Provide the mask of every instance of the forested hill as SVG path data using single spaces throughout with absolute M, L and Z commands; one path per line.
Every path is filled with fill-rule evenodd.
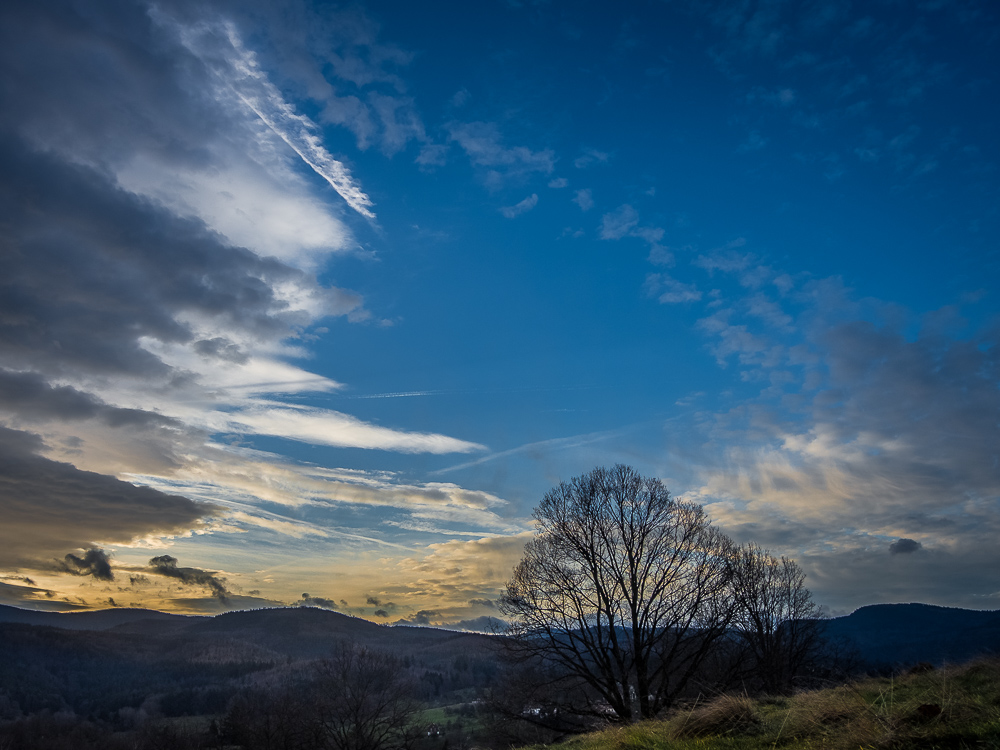
M 861 658 L 871 666 L 891 666 L 927 662 L 934 664 L 962 662 L 982 654 L 1000 654 L 1000 610 L 982 611 L 910 603 L 872 605 L 860 608 L 849 615 L 828 620 L 823 626 L 827 638 L 841 641 L 856 649 Z
M 234 649 L 239 643 L 258 654 L 262 648 L 278 657 L 311 658 L 325 654 L 337 641 L 352 640 L 403 655 L 420 653 L 433 661 L 457 648 L 471 648 L 474 653 L 486 647 L 487 636 L 423 627 L 386 627 L 363 619 L 316 608 L 263 609 L 232 612 L 214 616 L 187 616 L 142 609 L 119 608 L 95 611 L 61 613 L 26 610 L 0 604 L 0 625 L 14 623 L 78 631 L 101 631 L 159 639 L 181 640 L 190 644 L 226 640 Z M 854 649 L 865 662 L 873 666 L 888 666 L 925 661 L 935 663 L 962 661 L 982 653 L 1000 653 L 1000 610 L 978 611 L 913 603 L 869 605 L 843 617 L 832 618 L 824 623 L 825 636 Z
M 490 682 L 498 667 L 489 636 L 422 627 L 384 626 L 331 611 L 311 608 L 268 609 L 227 613 L 212 617 L 188 617 L 143 610 L 118 609 L 84 613 L 31 612 L 11 607 L 0 607 L 0 716 L 69 711 L 81 716 L 111 717 L 124 708 L 136 708 L 153 699 L 158 713 L 168 716 L 223 713 L 230 698 L 243 686 L 285 679 L 289 671 L 302 670 L 315 659 L 328 656 L 346 641 L 393 654 L 413 677 L 417 700 L 455 703 Z
M 207 643 L 224 641 L 235 649 L 240 643 L 256 652 L 262 648 L 274 653 L 275 657 L 310 658 L 327 654 L 336 643 L 347 640 L 405 655 L 419 653 L 426 659 L 434 660 L 437 653 L 453 655 L 456 648 L 478 650 L 485 648 L 489 639 L 485 635 L 428 627 L 386 626 L 328 610 L 307 607 L 263 609 L 231 612 L 214 616 L 189 616 L 169 614 L 152 610 L 120 608 L 86 612 L 61 613 L 32 611 L 0 605 L 0 630 L 10 633 L 12 625 L 41 626 L 48 629 L 101 632 L 106 634 L 101 641 L 120 636 L 124 645 L 136 636 L 166 643 Z M 58 632 L 52 632 L 47 638 L 59 640 Z

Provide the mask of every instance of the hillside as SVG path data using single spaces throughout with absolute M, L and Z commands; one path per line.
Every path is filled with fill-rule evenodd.
M 0 703 L 7 699 L 21 713 L 71 711 L 82 716 L 111 716 L 123 709 L 137 709 L 151 700 L 167 716 L 220 713 L 238 689 L 249 682 L 277 679 L 287 669 L 307 668 L 309 661 L 329 655 L 342 642 L 349 641 L 392 653 L 404 660 L 418 687 L 418 698 L 430 702 L 455 702 L 487 683 L 497 671 L 488 636 L 421 627 L 388 627 L 327 610 L 307 608 L 272 609 L 233 612 L 213 617 L 187 617 L 142 610 L 117 609 L 83 613 L 32 612 L 4 606 L 0 611 Z
M 930 748 L 942 750 L 1000 747 L 1000 660 L 982 660 L 941 670 L 920 671 L 893 678 L 869 679 L 788 697 L 753 700 L 744 696 L 726 696 L 674 712 L 668 719 L 615 728 L 575 737 L 560 744 L 544 746 L 556 750 L 773 750 L 777 748 L 822 748 L 830 750 L 879 750 L 891 748 Z

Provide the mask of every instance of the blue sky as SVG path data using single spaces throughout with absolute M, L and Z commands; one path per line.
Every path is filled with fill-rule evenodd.
M 835 613 L 879 601 L 919 601 L 992 610 L 1000 606 L 1000 487 L 998 366 L 997 11 L 987 2 L 638 2 L 621 5 L 545 2 L 428 3 L 81 2 L 10 4 L 0 58 L 4 244 L 0 376 L 5 515 L 0 598 L 26 606 L 66 608 L 132 604 L 192 612 L 306 601 L 386 622 L 463 623 L 488 615 L 531 529 L 530 510 L 550 487 L 599 465 L 623 462 L 665 480 L 675 495 L 704 504 L 724 531 L 800 560 L 817 600 Z M 185 576 L 148 563 L 168 553 Z

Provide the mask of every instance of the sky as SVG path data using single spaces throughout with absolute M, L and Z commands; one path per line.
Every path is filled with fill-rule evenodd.
M 1000 8 L 987 0 L 658 0 L 611 3 L 540 1 L 334 3 L 250 0 L 9 0 L 0 16 L 0 603 L 56 611 L 131 605 L 199 615 L 262 606 L 315 605 L 378 621 L 476 628 L 490 615 L 533 527 L 531 511 L 549 489 L 597 466 L 624 463 L 663 480 L 676 498 L 701 503 L 724 532 L 798 560 L 816 601 L 833 615 L 888 601 L 1000 610 L 1000 191 Z

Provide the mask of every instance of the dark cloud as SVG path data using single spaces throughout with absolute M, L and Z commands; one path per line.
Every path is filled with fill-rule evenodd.
M 210 589 L 212 597 L 224 604 L 228 604 L 231 594 L 228 589 L 226 579 L 218 577 L 214 572 L 188 567 L 181 568 L 177 566 L 178 559 L 169 555 L 162 555 L 150 559 L 149 564 L 150 571 L 156 574 L 176 579 L 187 585 L 197 585 L 204 586 Z
M 14 372 L 0 368 L 0 409 L 28 419 L 46 420 L 51 419 L 68 420 L 99 419 L 112 427 L 131 426 L 178 427 L 180 422 L 152 412 L 110 406 L 92 395 L 69 386 L 51 386 L 42 375 L 34 372 Z
M 130 575 L 129 577 L 130 585 L 134 586 L 136 585 L 147 584 L 151 581 L 147 576 L 139 574 L 140 575 Z
M 468 604 L 475 606 L 480 606 L 492 609 L 496 609 L 496 602 L 490 599 L 486 598 L 475 598 L 469 600 Z
M 311 606 L 334 610 L 338 609 L 337 603 L 331 599 L 320 597 L 313 597 L 307 593 L 303 593 L 301 599 L 296 603 L 300 606 Z
M 375 596 L 368 596 L 366 602 L 367 604 L 375 606 L 380 606 L 381 602 L 379 598 Z
M 236 344 L 224 337 L 213 337 L 215 338 L 196 341 L 192 347 L 196 353 L 205 357 L 212 357 L 237 364 L 245 364 L 250 357 Z
M 982 539 L 969 539 L 966 549 L 955 550 L 939 546 L 925 547 L 915 554 L 886 554 L 886 546 L 803 555 L 798 560 L 808 575 L 807 582 L 812 591 L 823 590 L 822 603 L 846 604 L 848 610 L 864 604 L 909 602 L 917 601 L 955 607 L 996 610 L 1000 605 L 1000 554 L 995 549 L 995 539 L 986 534 Z
M 0 581 L 0 602 L 9 602 L 21 606 L 21 602 L 28 602 L 35 601 L 40 594 L 52 598 L 55 594 L 48 590 L 35 586 L 33 582 L 26 585 L 11 584 Z M 16 580 L 9 577 L 5 577 L 5 580 Z
M 377 617 L 385 618 L 389 616 L 389 612 L 384 609 L 376 609 L 373 614 Z
M 421 610 L 417 612 L 399 620 L 393 624 L 406 625 L 416 625 L 425 626 L 431 624 L 431 618 L 439 615 L 440 613 L 434 610 Z
M 13 585 L 0 581 L 0 604 L 7 604 L 27 609 L 51 611 L 67 611 L 88 609 L 88 606 L 57 599 L 55 592 L 34 586 L 26 585 Z
M 116 374 L 168 377 L 172 369 L 141 344 L 144 337 L 165 343 L 195 343 L 192 329 L 179 319 L 186 314 L 203 315 L 224 326 L 265 338 L 281 338 L 300 317 L 275 296 L 274 287 L 284 283 L 314 285 L 305 274 L 272 259 L 263 259 L 248 250 L 228 246 L 199 221 L 181 218 L 117 187 L 107 176 L 88 168 L 58 161 L 52 154 L 34 151 L 27 143 L 9 136 L 0 138 L 0 221 L 5 226 L 5 252 L 0 255 L 0 354 L 8 366 L 45 375 Z M 87 408 L 69 392 L 62 399 L 77 410 Z
M 0 576 L 0 580 L 19 581 L 23 582 L 30 586 L 35 586 L 35 581 L 27 576 L 13 575 L 4 575 Z
M 69 464 L 53 461 L 38 455 L 44 446 L 38 435 L 0 426 L 0 510 L 3 520 L 0 524 L 0 567 L 10 568 L 28 565 L 48 566 L 43 560 L 64 555 L 67 549 L 88 548 L 96 541 L 125 542 L 147 534 L 184 532 L 218 511 L 217 507 L 121 481 L 112 477 L 77 469 Z
M 209 615 L 238 610 L 269 608 L 283 608 L 288 607 L 286 603 L 259 597 L 230 594 L 224 601 L 215 596 L 197 597 L 179 597 L 166 600 L 165 604 L 168 608 L 191 613 L 197 613 Z
M 59 565 L 60 570 L 76 575 L 91 576 L 98 580 L 110 581 L 114 580 L 114 574 L 110 564 L 109 556 L 100 548 L 93 547 L 86 550 L 82 557 L 71 553 L 67 554 Z
M 922 548 L 923 545 L 918 541 L 908 538 L 901 538 L 889 545 L 889 552 L 894 555 L 899 554 L 910 554 Z

